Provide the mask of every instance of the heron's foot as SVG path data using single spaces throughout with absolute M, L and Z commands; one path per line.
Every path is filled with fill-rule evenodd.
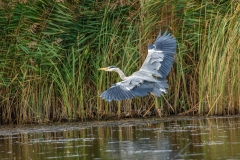
M 163 115 L 161 111 L 161 109 L 157 108 L 156 107 L 156 111 L 159 117 L 161 117 Z

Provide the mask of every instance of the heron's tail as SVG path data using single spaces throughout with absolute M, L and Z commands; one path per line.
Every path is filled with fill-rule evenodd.
M 152 92 L 155 96 L 160 97 L 163 93 L 163 91 L 166 95 L 167 93 L 167 88 L 169 87 L 166 79 L 163 79 L 165 80 L 161 80 L 160 82 L 155 83 L 155 86 Z

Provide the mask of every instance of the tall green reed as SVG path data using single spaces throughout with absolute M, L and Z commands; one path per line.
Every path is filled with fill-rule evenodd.
M 154 102 L 154 98 L 150 96 L 118 102 L 105 102 L 99 97 L 100 93 L 116 82 L 120 80 L 117 74 L 111 73 L 99 72 L 97 68 L 112 65 L 120 67 L 128 75 L 139 69 L 147 54 L 147 45 L 153 42 L 160 30 L 169 30 L 176 36 L 178 44 L 176 62 L 168 78 L 170 86 L 168 94 L 158 100 L 160 105 L 159 107 L 164 115 L 184 113 L 185 114 L 204 114 L 208 115 L 221 114 L 232 114 L 239 113 L 239 85 L 238 81 L 239 73 L 238 57 L 239 49 L 239 26 L 239 5 L 234 1 L 229 2 L 195 1 L 191 0 L 183 1 L 119 1 L 115 2 L 107 1 L 37 1 L 6 2 L 1 3 L 0 10 L 0 44 L 1 48 L 0 61 L 0 105 L 1 123 L 28 123 L 35 122 L 39 123 L 53 121 L 71 121 L 91 119 L 99 119 L 121 117 L 131 117 L 156 114 L 154 110 L 150 108 Z
M 204 38 L 202 45 L 202 51 L 200 54 L 200 61 L 199 72 L 200 70 L 199 78 L 200 82 L 199 87 L 199 97 L 201 97 L 199 108 L 200 112 L 207 112 L 207 115 L 226 115 L 239 113 L 239 101 L 236 95 L 239 95 L 239 85 L 238 81 L 239 77 L 239 55 L 240 51 L 239 36 L 240 32 L 239 25 L 239 4 L 234 4 L 227 10 L 226 14 L 216 13 L 216 15 L 207 21 L 206 26 L 206 32 L 202 35 Z
M 1 59 L 5 61 L 1 61 L 1 71 L 2 75 L 1 84 L 1 90 L 2 94 L 1 99 L 1 105 L 2 123 L 9 123 L 14 122 L 18 123 L 35 122 L 39 122 L 59 119 L 62 115 L 59 113 L 60 108 L 64 109 L 60 102 L 56 92 L 56 86 L 52 77 L 57 71 L 52 62 L 56 65 L 63 56 L 58 54 L 61 49 L 59 46 L 60 41 L 56 35 L 63 34 L 67 29 L 63 24 L 61 17 L 65 19 L 64 22 L 66 24 L 71 22 L 71 16 L 62 12 L 67 10 L 64 6 L 59 3 L 56 3 L 39 1 L 34 3 L 28 2 L 27 4 L 19 3 L 10 3 L 2 4 L 7 8 L 1 8 L 1 28 L 2 32 L 1 37 Z M 59 24 L 57 28 L 55 27 Z

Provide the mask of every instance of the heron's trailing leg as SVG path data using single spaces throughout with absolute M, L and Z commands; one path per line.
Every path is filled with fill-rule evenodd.
M 118 109 L 117 113 L 118 117 L 119 120 L 121 117 L 121 102 L 119 100 L 117 103 Z
M 159 109 L 158 97 L 154 96 L 155 100 L 155 108 L 158 115 L 160 118 L 162 115 L 160 107 Z
M 161 109 L 159 109 L 158 105 L 159 107 L 158 101 L 158 97 L 156 97 L 156 96 L 152 94 L 154 98 L 154 102 L 155 101 L 145 113 L 143 116 L 144 118 L 151 109 L 154 105 L 155 105 L 155 109 L 159 117 L 161 117 L 162 113 L 161 114 Z M 155 104 L 154 104 L 154 103 L 155 103 Z

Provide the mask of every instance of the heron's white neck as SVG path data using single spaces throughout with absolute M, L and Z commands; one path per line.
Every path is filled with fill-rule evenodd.
M 117 72 L 122 80 L 125 80 L 129 77 L 126 77 L 122 70 L 118 69 L 120 68 L 115 68 L 113 71 Z

